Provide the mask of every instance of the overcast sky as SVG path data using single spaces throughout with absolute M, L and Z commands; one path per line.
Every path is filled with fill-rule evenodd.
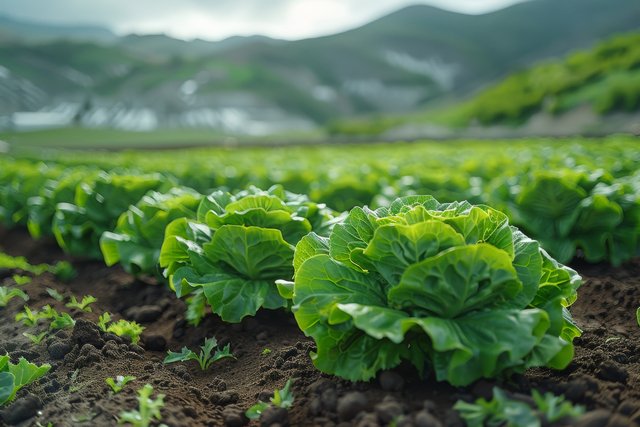
M 523 0 L 212 0 L 0 0 L 0 13 L 17 18 L 60 24 L 97 24 L 108 27 L 120 34 L 133 33 L 166 33 L 175 37 L 188 39 L 196 37 L 215 40 L 234 35 L 262 34 L 277 38 L 294 39 L 330 34 L 358 26 L 405 6 L 418 3 L 428 4 L 454 11 L 472 14 L 489 12 Z

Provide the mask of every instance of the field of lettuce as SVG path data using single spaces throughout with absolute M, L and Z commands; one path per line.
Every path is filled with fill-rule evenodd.
M 424 142 L 362 145 L 106 152 L 52 150 L 15 150 L 0 157 L 0 416 L 5 425 L 164 425 L 480 426 L 617 426 L 640 425 L 640 235 L 640 151 L 636 138 L 617 136 L 601 139 Z

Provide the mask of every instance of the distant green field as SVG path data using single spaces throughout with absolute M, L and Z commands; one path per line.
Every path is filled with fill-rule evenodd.
M 290 140 L 295 139 L 316 140 L 321 136 L 317 133 L 290 133 L 261 137 L 243 137 L 241 141 L 237 138 L 209 129 L 176 129 L 149 131 L 142 132 L 111 129 L 91 129 L 76 127 L 22 132 L 10 132 L 0 133 L 0 140 L 10 143 L 14 148 L 26 147 L 30 148 L 43 147 L 51 148 L 110 149 L 149 148 L 168 148 L 175 147 L 232 145 L 243 142 L 268 144 L 286 139 Z

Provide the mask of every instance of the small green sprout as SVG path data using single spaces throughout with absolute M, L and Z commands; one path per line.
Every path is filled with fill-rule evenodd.
M 37 345 L 40 344 L 47 334 L 47 331 L 41 333 L 36 335 L 25 332 L 22 335 L 31 340 L 31 342 Z
M 112 323 L 108 326 L 107 331 L 114 334 L 118 336 L 128 336 L 133 344 L 137 344 L 140 340 L 140 336 L 144 330 L 144 327 L 137 323 L 137 322 L 121 319 L 116 322 Z
M 118 424 L 122 424 L 129 423 L 135 427 L 148 427 L 154 419 L 159 421 L 163 418 L 160 412 L 164 405 L 164 394 L 158 394 L 156 399 L 152 399 L 153 387 L 149 384 L 145 384 L 142 388 L 138 390 L 138 397 L 139 407 L 137 410 L 127 411 L 121 411 L 118 418 Z
M 109 312 L 105 312 L 99 316 L 97 324 L 102 331 L 112 333 L 119 336 L 128 336 L 133 344 L 137 344 L 140 340 L 140 336 L 144 330 L 143 326 L 134 321 L 129 321 L 122 319 L 115 322 L 111 323 L 111 316 Z
M 78 275 L 73 266 L 67 261 L 59 261 L 52 267 L 49 270 L 60 280 L 67 282 L 71 280 Z
M 260 354 L 264 356 L 269 354 L 273 351 L 272 350 L 268 348 L 264 348 Z
M 542 395 L 535 389 L 532 392 L 532 397 L 537 407 L 538 412 L 542 414 L 543 418 L 550 424 L 565 418 L 576 418 L 580 416 L 585 412 L 585 408 L 583 406 L 579 405 L 574 406 L 570 401 L 565 400 L 564 396 L 556 396 L 553 394 L 548 392 Z
M 76 423 L 87 423 L 93 420 L 98 414 L 98 413 L 90 411 L 89 412 L 80 414 L 76 414 L 72 415 L 71 420 Z
M 488 425 L 540 426 L 542 420 L 551 423 L 564 418 L 576 418 L 584 413 L 584 407 L 578 405 L 574 406 L 562 396 L 556 396 L 551 393 L 540 394 L 537 390 L 533 390 L 532 396 L 534 401 L 534 408 L 522 401 L 509 398 L 503 390 L 494 387 L 492 400 L 488 401 L 482 398 L 477 399 L 473 404 L 459 400 L 453 407 L 465 421 L 468 427 L 480 427 Z
M 40 319 L 44 319 L 46 320 L 55 318 L 58 314 L 57 311 L 48 305 L 42 307 L 41 311 L 32 311 L 26 304 L 22 311 L 16 314 L 15 321 L 21 322 L 26 326 L 32 327 L 36 325 Z
M 97 325 L 103 332 L 107 332 L 108 324 L 111 320 L 111 316 L 109 312 L 104 312 L 103 314 L 99 316 Z
M 67 313 L 62 313 L 54 316 L 50 324 L 49 329 L 53 330 L 60 329 L 72 328 L 76 323 L 74 319 Z
M 638 325 L 640 326 L 640 307 L 638 307 L 636 311 L 636 320 Z
M 46 288 L 47 293 L 58 302 L 62 302 L 64 299 L 64 295 L 63 295 L 59 292 L 56 290 L 52 288 Z
M 81 310 L 85 312 L 92 312 L 91 304 L 97 301 L 97 299 L 90 295 L 85 295 L 80 303 L 75 296 L 71 296 L 70 301 L 64 305 L 69 308 L 75 308 Z
M 54 308 L 47 304 L 47 305 L 43 306 L 39 314 L 38 313 L 39 318 L 44 319 L 50 320 L 53 319 L 58 316 L 58 313 Z
M 133 376 L 126 376 L 118 375 L 115 379 L 111 377 L 106 378 L 105 381 L 111 388 L 114 394 L 118 393 L 130 382 L 137 378 Z
M 12 279 L 15 283 L 18 286 L 22 286 L 32 282 L 32 281 L 31 277 L 23 275 L 13 274 Z
M 40 318 L 39 316 L 39 312 L 33 311 L 26 305 L 25 305 L 22 312 L 17 313 L 15 317 L 15 321 L 24 323 L 22 324 L 30 327 L 35 326 Z
M 214 362 L 224 358 L 236 358 L 230 352 L 230 344 L 227 344 L 222 350 L 218 349 L 212 356 L 213 349 L 217 347 L 217 341 L 215 337 L 210 338 L 205 338 L 204 345 L 200 346 L 201 350 L 199 355 L 186 347 L 182 348 L 181 352 L 174 352 L 168 351 L 168 353 L 164 360 L 164 364 L 179 362 L 185 362 L 191 360 L 196 360 L 203 371 L 208 369 Z
M 269 399 L 271 403 L 260 401 L 251 407 L 245 412 L 245 416 L 250 419 L 253 420 L 259 419 L 261 415 L 269 406 L 273 406 L 289 410 L 294 402 L 294 396 L 291 389 L 293 380 L 289 379 L 282 390 L 276 389 L 273 396 Z
M 5 307 L 13 298 L 17 297 L 22 298 L 25 302 L 29 299 L 28 295 L 20 289 L 7 287 L 3 286 L 0 286 L 0 307 Z
M 79 373 L 79 369 L 75 369 L 71 374 L 69 381 L 70 386 L 69 387 L 69 392 L 74 393 L 79 391 L 87 385 L 85 384 L 78 384 L 77 382 Z

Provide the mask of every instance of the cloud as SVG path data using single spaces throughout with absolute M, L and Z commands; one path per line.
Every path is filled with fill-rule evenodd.
M 378 0 L 374 2 L 369 0 L 166 0 L 57 0 L 22 0 L 0 2 L 0 13 L 28 20 L 62 24 L 96 24 L 108 27 L 119 33 L 157 33 L 164 32 L 176 37 L 218 39 L 234 35 L 262 34 L 280 38 L 293 39 L 329 34 L 355 27 L 409 4 L 422 3 L 466 13 L 480 13 L 496 9 L 523 0 Z

